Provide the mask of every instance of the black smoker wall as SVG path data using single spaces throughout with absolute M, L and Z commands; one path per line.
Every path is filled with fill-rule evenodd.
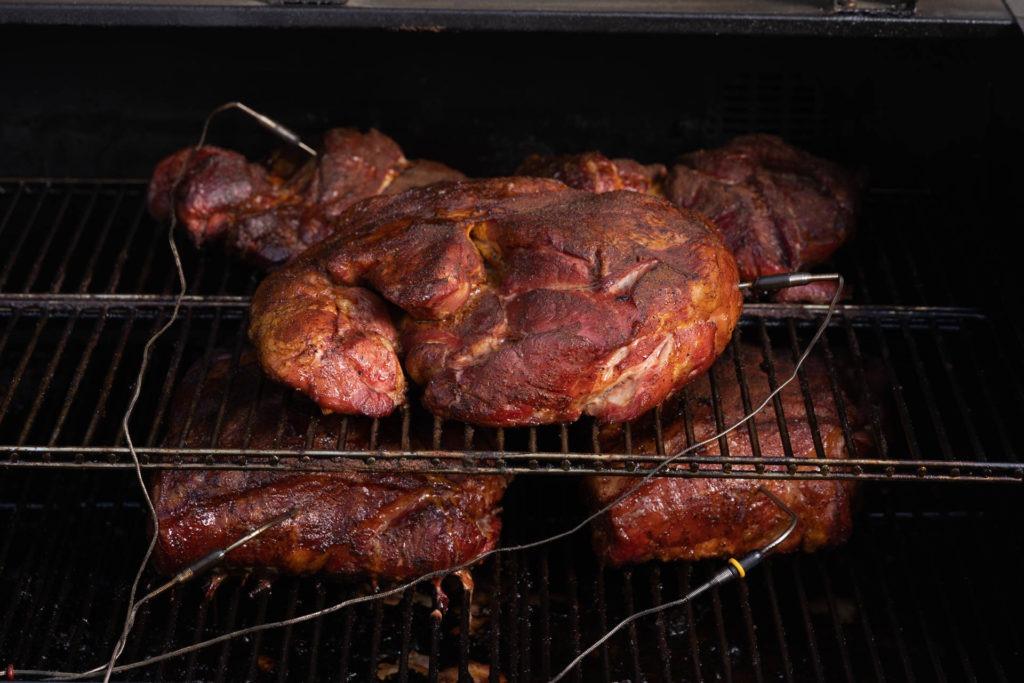
M 817 152 L 868 168 L 876 184 L 957 188 L 972 193 L 975 184 L 1004 186 L 1021 173 L 1010 161 L 1022 148 L 1022 95 L 1006 63 L 1022 63 L 1024 40 L 937 41 L 601 35 L 412 33 L 370 31 L 47 29 L 5 28 L 0 37 L 0 175 L 143 177 L 162 154 L 195 140 L 203 116 L 214 104 L 240 98 L 312 137 L 330 125 L 375 126 L 397 138 L 410 155 L 438 158 L 474 174 L 508 173 L 530 151 L 569 151 L 594 148 L 647 161 L 668 161 L 678 153 L 747 131 L 775 131 Z M 240 119 L 220 121 L 211 140 L 257 152 L 274 141 Z

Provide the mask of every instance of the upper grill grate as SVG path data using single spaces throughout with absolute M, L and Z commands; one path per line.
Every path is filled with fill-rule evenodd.
M 726 457 L 681 457 L 670 476 L 1020 481 L 1024 474 L 1017 455 L 1024 447 L 1011 425 L 1024 404 L 1020 363 L 1004 340 L 1017 333 L 1016 321 L 998 316 L 998 305 L 984 310 L 966 305 L 981 300 L 982 283 L 953 288 L 933 239 L 916 240 L 915 231 L 934 230 L 936 219 L 955 225 L 956 215 L 920 215 L 922 198 L 896 192 L 875 192 L 868 203 L 866 227 L 833 266 L 851 280 L 856 303 L 843 305 L 815 354 L 831 372 L 834 393 L 839 372 L 852 368 L 860 386 L 850 397 L 869 420 L 872 457 L 825 461 L 819 445 L 818 458 L 791 460 L 781 472 L 766 467 L 779 459 L 742 457 L 735 452 Z M 144 213 L 145 185 L 137 181 L 80 182 L 15 180 L 0 185 L 0 240 L 11 247 L 0 258 L 0 460 L 2 467 L 133 468 L 119 428 L 144 342 L 170 315 L 176 280 L 162 229 Z M 488 430 L 435 420 L 412 397 L 412 407 L 372 425 L 372 433 L 400 434 L 401 450 L 383 452 L 373 443 L 368 451 L 322 450 L 200 448 L 161 449 L 171 394 L 184 371 L 195 363 L 208 363 L 214 349 L 231 349 L 236 360 L 245 340 L 248 297 L 258 282 L 259 274 L 213 251 L 182 248 L 189 288 L 179 322 L 157 345 L 132 426 L 143 467 L 331 469 L 340 456 L 353 457 L 362 470 L 379 468 L 383 456 L 424 460 L 432 471 L 468 473 L 642 473 L 662 456 L 600 452 L 596 425 L 589 422 L 524 429 Z M 771 353 L 796 354 L 824 314 L 824 307 L 756 303 L 747 307 L 733 343 L 757 345 L 766 361 L 759 367 L 743 366 L 730 351 L 716 364 L 714 376 L 718 383 L 747 383 L 758 372 L 778 381 Z M 780 406 L 768 406 L 782 432 L 787 419 Z M 659 453 L 664 453 L 661 413 L 656 415 Z M 806 404 L 815 403 L 801 381 Z M 458 441 L 463 449 L 441 448 Z M 428 436 L 412 440 L 418 429 Z

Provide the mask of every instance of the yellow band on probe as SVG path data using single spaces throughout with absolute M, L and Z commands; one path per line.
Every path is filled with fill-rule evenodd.
M 742 564 L 738 560 L 734 558 L 729 558 L 728 563 L 734 567 L 738 573 L 741 579 L 745 578 L 746 573 L 744 568 Z

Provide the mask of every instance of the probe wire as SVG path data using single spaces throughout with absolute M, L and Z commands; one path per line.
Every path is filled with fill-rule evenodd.
M 159 594 L 160 589 L 155 590 L 136 602 L 135 598 L 142 576 L 155 548 L 159 533 L 159 520 L 144 480 L 141 464 L 132 439 L 129 422 L 140 396 L 144 376 L 149 365 L 151 352 L 154 345 L 178 319 L 181 305 L 187 286 L 184 270 L 175 237 L 176 215 L 173 198 L 196 151 L 205 140 L 208 118 L 199 143 L 190 152 L 171 187 L 171 214 L 167 234 L 167 239 L 174 263 L 178 280 L 178 288 L 170 318 L 146 341 L 131 397 L 122 420 L 122 430 L 133 462 L 135 474 L 151 521 L 152 529 L 148 545 L 134 578 L 128 597 L 128 608 L 121 633 L 106 665 L 103 678 L 104 683 L 108 683 L 118 659 L 122 654 L 139 609 L 149 600 Z
M 139 609 L 145 603 L 170 586 L 159 587 L 136 602 L 135 598 L 142 576 L 155 548 L 159 534 L 159 522 L 155 508 L 146 486 L 139 459 L 131 434 L 129 423 L 141 394 L 142 382 L 149 365 L 153 347 L 178 319 L 183 298 L 187 290 L 187 283 L 181 258 L 175 238 L 177 219 L 175 200 L 179 188 L 195 155 L 206 141 L 212 120 L 221 113 L 233 109 L 240 110 L 254 118 L 264 127 L 296 145 L 314 156 L 317 152 L 301 141 L 296 133 L 240 102 L 235 101 L 222 104 L 209 113 L 204 122 L 199 139 L 186 158 L 169 190 L 170 218 L 167 233 L 168 243 L 173 259 L 178 281 L 178 287 L 170 317 L 146 342 L 131 397 L 122 420 L 122 429 L 133 463 L 138 484 L 143 496 L 152 526 L 152 532 L 148 545 L 133 581 L 128 598 L 128 608 L 120 637 L 116 643 L 105 669 L 103 681 L 108 683 L 118 659 L 123 652 Z
M 711 587 L 722 585 L 735 578 L 745 578 L 748 570 L 741 561 L 730 557 L 728 566 L 683 597 L 633 613 L 622 620 L 579 654 L 548 683 L 556 683 L 561 680 L 586 658 L 623 628 L 644 617 L 662 612 L 683 605 L 699 596 Z M 789 520 L 787 527 L 765 546 L 745 557 L 747 567 L 756 566 L 776 547 L 787 539 L 797 527 L 798 516 L 776 496 L 763 486 L 759 486 L 758 490 L 769 498 L 775 505 L 788 514 Z

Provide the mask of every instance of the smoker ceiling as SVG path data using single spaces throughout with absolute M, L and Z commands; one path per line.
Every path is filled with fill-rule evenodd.
M 999 33 L 1013 28 L 1014 19 L 1002 0 L 921 0 L 913 14 L 888 9 L 903 2 L 854 2 L 855 10 L 835 11 L 832 0 L 786 0 L 767 2 L 755 0 L 570 0 L 513 2 L 494 0 L 352 0 L 345 2 L 231 0 L 213 3 L 188 0 L 176 2 L 108 0 L 104 2 L 14 2 L 0 0 L 0 24 L 167 26 L 308 27 L 384 28 L 407 31 L 481 30 L 520 31 L 572 31 L 804 35 L 941 36 Z

